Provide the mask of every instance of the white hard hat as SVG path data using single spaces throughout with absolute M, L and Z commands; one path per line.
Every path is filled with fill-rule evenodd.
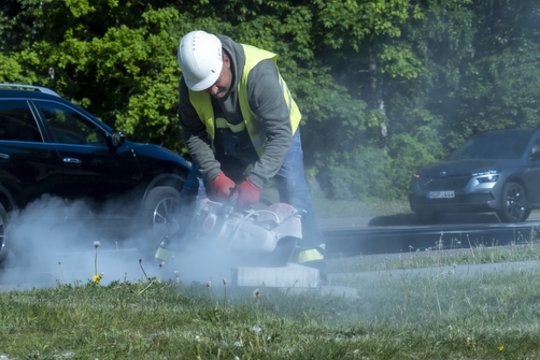
M 188 88 L 194 91 L 199 91 L 207 89 L 216 82 L 221 72 L 223 64 L 222 49 L 222 44 L 218 37 L 201 30 L 193 31 L 185 35 L 180 41 L 177 58 L 180 66 L 182 68 L 184 79 Z

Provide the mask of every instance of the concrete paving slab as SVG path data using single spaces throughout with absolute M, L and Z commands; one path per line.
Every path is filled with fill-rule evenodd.
M 233 270 L 233 284 L 238 286 L 255 287 L 267 287 L 290 288 L 319 288 L 319 271 L 316 269 L 295 264 L 289 264 L 288 266 L 280 267 L 239 267 Z

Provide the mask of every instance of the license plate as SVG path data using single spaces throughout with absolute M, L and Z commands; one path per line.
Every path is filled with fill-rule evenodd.
M 427 194 L 428 199 L 448 199 L 455 198 L 455 194 L 454 191 L 432 191 Z

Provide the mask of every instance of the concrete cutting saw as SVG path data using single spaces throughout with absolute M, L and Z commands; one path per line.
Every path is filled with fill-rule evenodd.
M 155 258 L 162 263 L 170 260 L 191 246 L 202 247 L 218 256 L 229 256 L 234 258 L 237 266 L 283 266 L 291 262 L 297 248 L 302 239 L 301 212 L 294 207 L 286 203 L 276 203 L 265 206 L 259 209 L 237 210 L 233 204 L 216 202 L 206 198 L 197 201 L 195 210 L 189 218 L 188 224 L 183 231 L 164 239 L 155 253 Z

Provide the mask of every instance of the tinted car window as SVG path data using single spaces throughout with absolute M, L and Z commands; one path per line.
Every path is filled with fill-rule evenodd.
M 42 142 L 42 138 L 34 118 L 26 101 L 7 100 L 5 101 L 0 101 L 0 140 L 25 141 Z
M 529 155 L 532 159 L 537 160 L 539 160 L 540 158 L 540 140 L 536 139 L 534 142 Z
M 83 117 L 77 112 L 72 109 L 56 103 L 48 102 L 36 102 L 36 106 L 40 111 L 53 137 L 53 141 L 57 143 L 68 144 L 77 144 L 81 145 L 90 144 L 106 144 L 105 134 L 92 123 Z
M 531 133 L 527 131 L 517 131 L 515 132 L 496 132 L 484 134 L 480 136 L 475 137 L 468 141 L 461 147 L 448 157 L 448 160 L 481 159 L 516 159 L 522 157 L 531 137 Z

